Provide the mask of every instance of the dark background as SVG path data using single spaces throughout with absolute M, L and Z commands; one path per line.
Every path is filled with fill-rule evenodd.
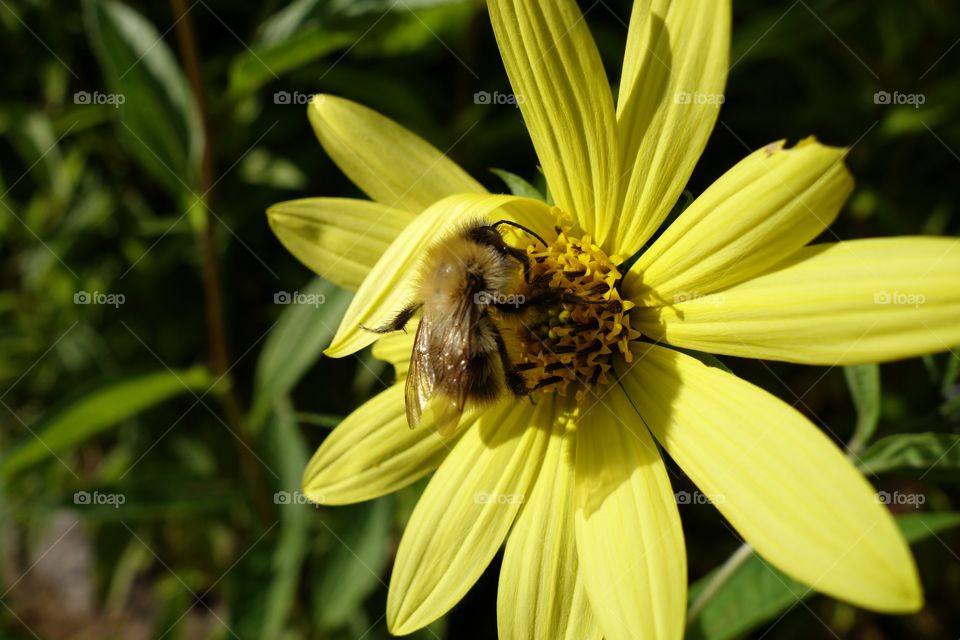
M 268 228 L 264 210 L 277 201 L 314 195 L 363 197 L 326 156 L 312 135 L 303 104 L 283 104 L 278 94 L 336 93 L 368 105 L 420 133 L 496 192 L 506 189 L 488 169 L 502 168 L 536 181 L 536 160 L 517 109 L 508 105 L 475 105 L 474 92 L 510 91 L 482 2 L 419 0 L 265 2 L 258 6 L 212 0 L 112 4 L 2 0 L 0 139 L 0 566 L 0 638 L 384 638 L 386 586 L 392 554 L 422 484 L 365 505 L 336 509 L 277 503 L 275 491 L 296 492 L 306 459 L 337 421 L 392 380 L 392 372 L 367 354 L 336 361 L 320 357 L 350 296 L 317 279 L 285 251 Z M 958 232 L 960 7 L 948 0 L 907 2 L 735 0 L 730 76 L 720 120 L 687 189 L 695 196 L 748 152 L 782 138 L 794 142 L 812 133 L 828 144 L 852 146 L 848 162 L 858 187 L 826 239 Z M 927 608 L 912 617 L 883 617 L 819 596 L 755 617 L 767 587 L 747 584 L 739 619 L 750 638 L 956 638 L 960 633 L 960 537 L 946 524 L 913 546 L 927 595 Z M 870 479 L 879 489 L 923 496 L 923 505 L 894 505 L 898 512 L 950 512 L 956 508 L 958 409 L 957 363 L 942 355 L 883 365 L 878 435 L 932 432 L 942 435 L 921 466 L 907 464 Z M 857 416 L 842 370 L 728 359 L 724 364 L 791 403 L 844 442 L 852 435 Z M 681 505 L 693 582 L 723 562 L 740 542 L 711 506 Z M 453 613 L 416 637 L 494 637 L 497 562 Z M 627 1 L 581 2 L 611 79 L 618 79 L 630 5 Z M 274 304 L 275 293 L 322 292 L 327 302 L 318 308 Z M 76 304 L 80 292 L 123 295 L 122 305 Z M 923 105 L 876 104 L 877 91 L 922 97 Z M 175 88 L 200 84 L 205 107 L 177 100 Z M 124 105 L 85 103 L 77 92 L 124 96 Z M 196 151 L 203 118 L 210 124 L 209 165 Z M 718 630 L 693 628 L 691 637 L 726 637 L 730 624 Z M 79 491 L 118 501 L 83 504 Z M 195 34 L 193 54 L 183 28 Z

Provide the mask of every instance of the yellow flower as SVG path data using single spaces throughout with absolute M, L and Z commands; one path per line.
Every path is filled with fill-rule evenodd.
M 960 241 L 942 238 L 872 239 L 804 246 L 828 228 L 853 188 L 842 150 L 806 140 L 790 149 L 778 141 L 749 155 L 704 191 L 622 276 L 616 267 L 651 240 L 680 195 L 715 123 L 726 77 L 730 30 L 730 1 L 638 0 L 634 6 L 616 106 L 594 43 L 574 0 L 488 0 L 490 15 L 505 66 L 557 207 L 523 197 L 492 195 L 434 147 L 385 117 L 341 98 L 316 96 L 308 117 L 328 154 L 373 201 L 313 198 L 278 204 L 268 212 L 272 229 L 291 252 L 320 275 L 357 293 L 327 354 L 345 356 L 375 342 L 374 354 L 394 364 L 400 381 L 356 410 L 324 442 L 305 471 L 305 493 L 326 504 L 353 503 L 389 493 L 435 471 L 406 527 L 391 579 L 386 615 L 391 632 L 405 635 L 445 614 L 467 592 L 506 541 L 498 599 L 499 635 L 508 638 L 679 638 L 683 635 L 687 580 L 683 530 L 658 442 L 766 561 L 822 593 L 880 612 L 910 612 L 922 606 L 921 588 L 911 554 L 888 511 L 874 497 L 874 491 L 832 441 L 791 406 L 743 380 L 664 345 L 731 355 L 830 366 L 900 359 L 960 345 Z M 573 290 L 611 277 L 624 310 L 606 315 L 590 338 L 605 346 L 602 356 L 562 358 L 527 341 L 523 355 L 535 380 L 544 381 L 547 364 L 559 361 L 609 380 L 584 383 L 569 377 L 577 393 L 539 392 L 537 404 L 511 398 L 485 408 L 469 408 L 456 432 L 445 438 L 429 428 L 408 429 L 404 413 L 402 382 L 410 356 L 413 333 L 378 336 L 360 327 L 382 325 L 416 297 L 417 268 L 424 250 L 466 217 L 514 218 L 550 240 L 543 258 L 548 277 L 563 277 L 561 265 L 580 259 L 596 277 L 563 280 Z M 550 340 L 570 339 L 560 325 Z

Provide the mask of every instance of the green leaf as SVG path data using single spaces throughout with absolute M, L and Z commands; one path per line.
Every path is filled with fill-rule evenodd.
M 701 611 L 700 615 L 688 624 L 685 640 L 724 640 L 742 635 L 751 629 L 773 618 L 799 600 L 803 600 L 814 593 L 806 586 L 790 578 L 764 561 L 753 553 L 728 579 Z M 694 601 L 713 576 L 713 572 L 691 585 L 688 600 Z
M 941 415 L 949 417 L 960 417 L 960 395 L 957 395 L 941 405 L 940 410 Z
M 294 35 L 314 14 L 322 0 L 295 0 L 265 20 L 261 25 L 260 35 L 256 43 L 274 43 L 282 41 Z
M 960 469 L 960 434 L 931 433 L 914 434 L 896 434 L 878 440 L 860 457 L 859 466 L 863 469 L 872 473 L 880 473 L 892 471 L 921 470 L 926 474 L 930 472 L 951 472 L 955 475 L 956 470 Z
M 337 426 L 345 418 L 341 415 L 331 414 L 320 414 L 305 412 L 298 412 L 295 416 L 298 423 L 302 425 L 308 425 L 331 429 Z
M 85 90 L 92 103 L 98 92 L 114 105 L 119 136 L 134 159 L 180 203 L 188 201 L 187 195 L 199 189 L 200 161 L 204 141 L 199 112 L 193 95 L 176 59 L 155 27 L 138 13 L 125 5 L 111 0 L 88 0 L 86 8 L 87 31 L 92 47 L 97 54 L 107 87 L 106 91 L 95 88 Z
M 481 4 L 471 0 L 406 0 L 402 3 L 376 1 L 370 7 L 380 4 L 385 7 L 363 12 L 365 21 L 373 20 L 373 25 L 369 27 L 371 37 L 359 38 L 353 52 L 358 57 L 399 57 L 430 47 L 440 50 L 447 48 L 446 43 L 464 42 L 470 22 Z M 348 0 L 349 11 L 360 8 L 361 3 L 356 0 Z M 385 10 L 389 14 L 385 20 L 379 21 Z
M 948 358 L 948 363 L 946 367 L 946 372 L 944 378 L 944 382 L 945 386 L 952 386 L 960 377 L 960 356 L 951 352 Z
M 188 391 L 206 390 L 214 381 L 210 372 L 201 366 L 184 371 L 164 371 L 130 378 L 103 386 L 87 394 L 30 429 L 32 433 L 0 459 L 0 475 L 9 476 L 57 454 L 75 447 L 121 422 L 142 412 L 170 398 Z
M 321 357 L 323 349 L 329 344 L 350 301 L 351 294 L 320 278 L 316 278 L 301 292 L 277 292 L 288 296 L 292 303 L 285 307 L 278 322 L 267 339 L 257 365 L 253 406 L 250 420 L 252 429 L 257 430 L 261 427 L 275 398 L 287 395 L 306 372 Z M 310 304 L 299 304 L 297 300 L 314 302 Z
M 86 486 L 61 499 L 55 506 L 74 510 L 88 522 L 104 522 L 167 521 L 173 518 L 199 518 L 206 514 L 225 514 L 245 504 L 242 494 L 223 480 L 198 479 L 193 477 L 162 478 L 148 477 L 148 481 L 128 482 L 98 486 Z M 28 508 L 42 510 L 52 505 L 32 504 Z
M 507 186 L 510 190 L 512 194 L 516 196 L 527 197 L 541 201 L 546 201 L 544 194 L 540 192 L 537 188 L 523 178 L 517 175 L 502 169 L 493 168 L 489 170 L 499 177 Z
M 291 3 L 265 21 L 253 47 L 237 56 L 230 65 L 229 93 L 235 97 L 255 90 L 287 73 L 302 67 L 338 50 L 345 50 L 369 56 L 397 56 L 444 40 L 455 41 L 450 31 L 467 24 L 476 10 L 476 3 L 469 0 L 408 0 L 401 2 L 376 0 L 369 2 L 350 0 L 344 3 L 313 0 L 298 0 Z M 295 104 L 280 96 L 290 91 L 274 93 L 274 101 L 278 104 Z
M 356 41 L 358 34 L 345 30 L 338 31 L 326 29 L 318 26 L 310 26 L 295 33 L 284 40 L 257 45 L 237 57 L 232 63 L 230 69 L 229 92 L 235 96 L 248 92 L 252 92 L 281 75 L 311 62 L 332 52 L 348 47 Z M 277 104 L 288 104 L 279 92 L 273 96 Z M 301 107 L 304 112 L 307 104 L 303 103 Z
M 878 130 L 879 134 L 886 138 L 892 138 L 929 131 L 928 127 L 936 129 L 942 122 L 949 120 L 951 110 L 942 106 L 918 107 L 911 106 L 890 109 L 886 114 Z
M 51 191 L 59 198 L 65 200 L 69 197 L 69 182 L 66 178 L 64 158 L 58 139 L 62 134 L 58 135 L 48 115 L 41 112 L 22 113 L 12 109 L 9 130 L 4 132 L 21 157 L 25 167 L 31 167 L 32 178 L 41 184 L 48 185 Z
M 315 593 L 315 619 L 318 626 L 325 630 L 332 630 L 346 624 L 368 595 L 379 586 L 386 586 L 381 577 L 385 570 L 388 558 L 387 539 L 390 533 L 395 506 L 394 496 L 386 496 L 373 501 L 349 507 L 339 508 L 324 518 L 324 527 L 330 535 L 330 550 L 322 558 L 323 567 Z
M 239 164 L 238 171 L 243 180 L 249 184 L 258 185 L 279 189 L 302 190 L 308 185 L 308 178 L 296 164 L 285 158 L 273 154 L 265 149 L 257 148 L 250 151 Z
M 280 512 L 280 534 L 273 556 L 271 580 L 265 591 L 265 613 L 259 637 L 264 640 L 279 638 L 295 602 L 303 562 L 306 555 L 311 520 L 314 512 L 314 508 L 296 501 L 276 501 Z M 272 428 L 270 433 L 273 467 L 279 470 L 281 490 L 293 495 L 299 495 L 301 475 L 308 461 L 307 445 L 298 429 L 292 407 L 287 399 L 280 399 L 274 403 Z
M 947 360 L 942 386 L 944 393 L 947 394 L 960 378 L 960 355 L 949 352 L 947 355 Z
M 920 542 L 931 536 L 960 526 L 960 512 L 932 512 L 900 515 L 896 518 L 898 525 L 909 543 Z
M 881 389 L 879 366 L 875 364 L 844 366 L 844 373 L 857 414 L 857 420 L 854 433 L 848 446 L 850 450 L 856 453 L 862 450 L 876 431 L 880 413 Z
M 702 610 L 700 615 L 688 624 L 685 640 L 723 640 L 741 636 L 765 622 L 774 619 L 795 604 L 817 594 L 808 587 L 792 579 L 753 554 L 737 569 Z M 897 517 L 897 522 L 904 535 L 910 543 L 917 543 L 931 536 L 960 525 L 960 513 L 950 512 L 911 514 Z M 711 573 L 691 585 L 689 599 L 692 603 L 707 585 L 715 572 Z
M 401 4 L 393 0 L 330 0 L 327 7 L 328 14 L 344 17 L 357 16 L 365 14 L 371 14 L 379 16 L 389 12 L 404 14 L 414 11 L 456 5 L 469 4 L 469 0 L 405 0 Z

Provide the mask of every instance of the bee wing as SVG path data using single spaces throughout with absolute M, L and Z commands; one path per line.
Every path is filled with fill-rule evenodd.
M 449 315 L 437 321 L 423 317 L 418 327 L 405 388 L 406 414 L 411 428 L 420 424 L 427 412 L 437 430 L 445 436 L 456 428 L 465 407 L 471 383 L 468 368 L 470 360 L 472 337 L 471 333 L 476 323 L 478 312 L 474 305 L 465 300 Z
M 405 385 L 405 403 L 407 420 L 411 429 L 420 424 L 423 412 L 434 393 L 436 381 L 436 373 L 430 358 L 432 335 L 432 323 L 423 317 L 418 326 L 416 333 Z
M 446 396 L 443 392 L 434 394 L 427 407 L 427 413 L 431 415 L 434 424 L 437 431 L 440 435 L 445 436 L 452 434 L 458 425 L 463 412 L 463 404 L 458 404 L 456 400 Z

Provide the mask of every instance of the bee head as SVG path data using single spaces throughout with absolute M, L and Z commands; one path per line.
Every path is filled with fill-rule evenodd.
M 507 245 L 500 233 L 495 227 L 486 225 L 472 227 L 468 230 L 466 235 L 469 240 L 479 245 L 494 248 L 500 255 L 507 255 L 511 247 Z

